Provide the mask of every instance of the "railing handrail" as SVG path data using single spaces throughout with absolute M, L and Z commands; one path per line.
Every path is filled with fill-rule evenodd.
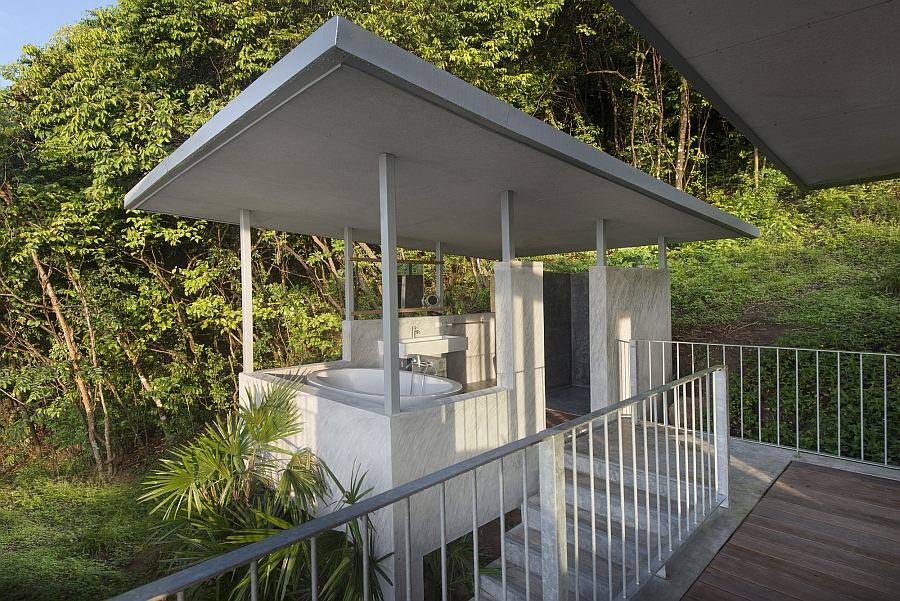
M 331 530 L 435 486 L 533 446 L 545 440 L 576 429 L 590 422 L 634 405 L 725 368 L 725 365 L 714 365 L 567 422 L 544 430 L 457 463 L 331 513 L 182 570 L 112 598 L 108 601 L 152 601 L 164 599 L 171 595 L 212 579 L 276 552 Z
M 886 353 L 870 351 L 856 351 L 832 349 L 778 346 L 766 345 L 744 344 L 678 340 L 663 340 L 643 339 L 621 340 L 620 338 L 620 342 L 634 342 L 663 344 L 687 344 L 714 347 L 745 348 L 753 348 L 779 350 L 802 351 L 824 353 L 838 353 L 845 354 L 896 357 L 900 358 L 900 354 L 896 353 Z

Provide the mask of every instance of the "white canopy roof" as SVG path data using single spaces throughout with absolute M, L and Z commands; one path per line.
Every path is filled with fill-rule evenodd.
M 817 188 L 900 176 L 900 1 L 893 0 L 756 0 L 752 1 L 684 0 L 669 3 L 656 0 L 609 0 L 612 4 L 708 101 L 801 188 Z
M 494 258 L 500 256 L 500 195 L 503 190 L 514 190 L 516 255 L 523 256 L 596 249 L 596 219 L 607 219 L 608 248 L 655 244 L 660 235 L 677 242 L 759 235 L 758 228 L 676 189 L 528 115 L 337 16 L 329 21 L 258 79 L 151 172 L 126 195 L 125 208 L 237 223 L 240 209 L 251 209 L 254 227 L 341 238 L 344 227 L 354 227 L 356 240 L 379 243 L 378 153 L 396 155 L 397 240 L 400 247 L 433 250 L 435 241 L 443 242 L 447 253 Z

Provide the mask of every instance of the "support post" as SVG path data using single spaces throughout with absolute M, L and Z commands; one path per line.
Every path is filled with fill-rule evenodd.
M 662 236 L 658 238 L 658 269 L 663 270 L 667 268 L 666 243 L 666 238 Z
M 607 264 L 606 254 L 607 250 L 606 229 L 607 220 L 603 219 L 596 219 L 597 253 L 597 266 L 606 266 Z
M 506 190 L 501 193 L 501 225 L 502 247 L 502 262 L 509 262 L 515 259 L 514 218 L 514 192 Z
M 542 579 L 542 598 L 546 600 L 565 600 L 568 594 L 567 577 L 568 568 L 567 558 L 564 447 L 564 434 L 559 434 L 539 442 L 539 472 L 541 515 Z
M 629 372 L 630 392 L 629 397 L 635 396 L 639 393 L 638 388 L 638 356 L 637 349 L 638 341 L 632 338 L 629 342 Z
M 379 154 L 380 227 L 381 231 L 382 299 L 384 393 L 385 413 L 389 415 L 400 413 L 399 366 L 399 340 L 397 264 L 395 160 L 394 154 Z
M 252 301 L 252 277 L 251 212 L 246 209 L 240 209 L 240 249 L 241 283 L 242 325 L 242 341 L 243 371 L 248 374 L 254 370 L 253 351 L 253 324 Z
M 723 369 L 713 373 L 713 387 L 715 434 L 715 451 L 716 455 L 715 466 L 716 489 L 722 507 L 726 508 L 730 506 L 729 473 L 730 458 L 729 441 L 729 413 L 728 390 L 728 370 L 725 366 Z
M 443 243 L 439 241 L 436 244 L 436 260 L 438 263 L 435 270 L 436 286 L 435 296 L 438 298 L 438 307 L 443 307 L 444 295 L 443 285 L 444 271 L 443 260 L 444 256 L 443 249 Z
M 352 313 L 355 309 L 355 296 L 354 265 L 352 259 L 354 255 L 353 244 L 353 228 L 344 227 L 344 274 L 345 320 L 350 321 L 354 320 Z

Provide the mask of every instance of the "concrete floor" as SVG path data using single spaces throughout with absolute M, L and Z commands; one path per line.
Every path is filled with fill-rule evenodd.
M 578 416 L 585 415 L 590 412 L 590 388 L 578 386 L 566 386 L 545 391 L 546 408 Z
M 812 455 L 801 452 L 799 458 L 794 451 L 746 442 L 732 437 L 730 442 L 731 466 L 730 477 L 731 503 L 729 508 L 717 510 L 668 561 L 666 567 L 667 579 L 656 577 L 635 596 L 634 600 L 673 601 L 680 600 L 749 513 L 791 461 L 802 461 L 896 480 L 900 480 L 900 470 L 866 465 L 850 461 Z

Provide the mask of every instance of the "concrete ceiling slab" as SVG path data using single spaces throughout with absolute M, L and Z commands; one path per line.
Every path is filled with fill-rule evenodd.
M 702 94 L 754 144 L 801 188 L 816 188 L 896 177 L 900 174 L 900 70 L 900 3 L 896 0 L 822 0 L 731 2 L 688 0 L 667 3 L 650 0 L 611 0 L 611 4 Z
M 378 153 L 396 155 L 397 236 L 400 247 L 432 250 L 436 241 L 444 242 L 447 253 L 495 258 L 500 255 L 500 191 L 515 191 L 517 256 L 524 256 L 595 249 L 595 219 L 607 218 L 610 248 L 653 244 L 660 235 L 674 242 L 758 235 L 758 229 L 621 162 L 512 107 L 342 19 L 335 17 L 244 91 L 128 193 L 125 207 L 236 224 L 240 209 L 250 209 L 255 227 L 341 238 L 344 227 L 354 227 L 358 240 L 379 243 Z

